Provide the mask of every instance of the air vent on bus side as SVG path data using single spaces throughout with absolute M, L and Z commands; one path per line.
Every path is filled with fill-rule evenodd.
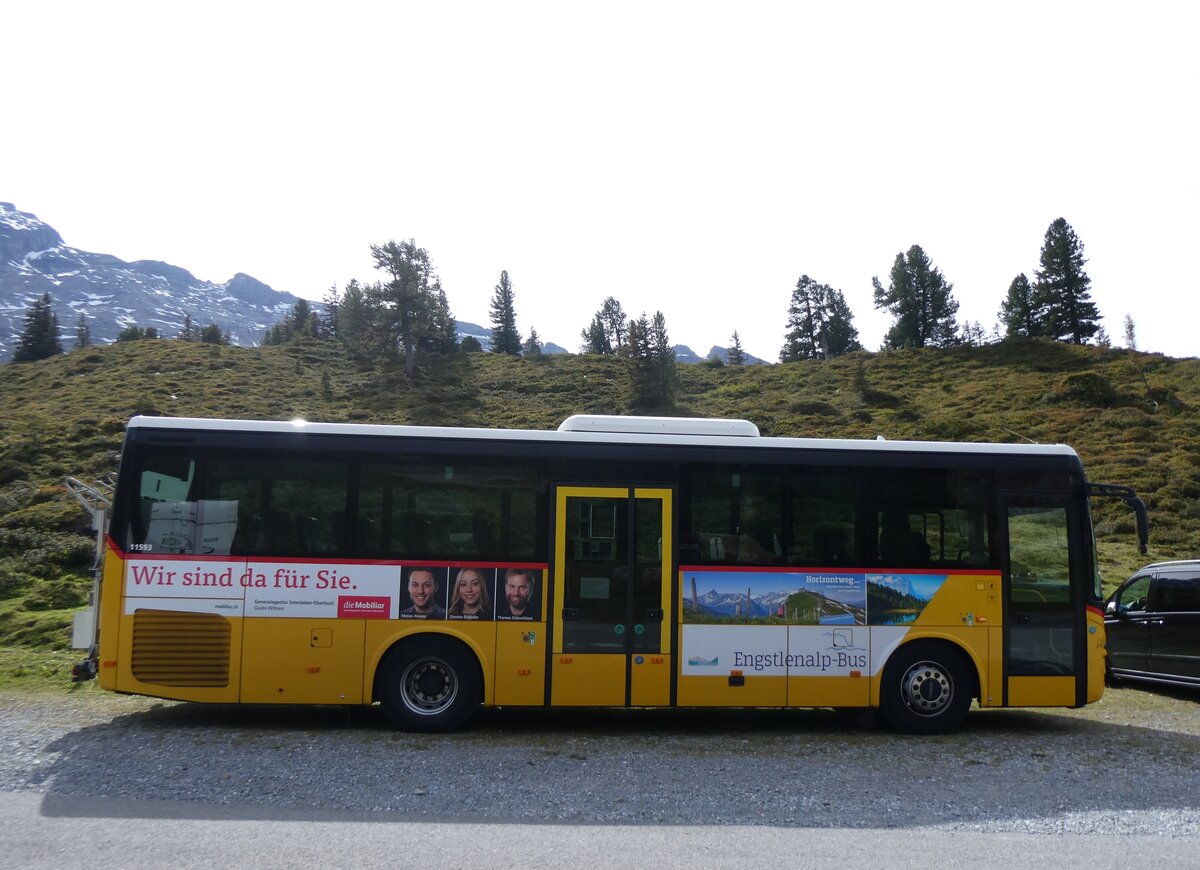
M 229 680 L 231 640 L 231 623 L 220 615 L 148 610 L 137 610 L 134 617 L 132 660 L 132 675 L 141 682 L 167 686 L 218 687 L 228 686 Z

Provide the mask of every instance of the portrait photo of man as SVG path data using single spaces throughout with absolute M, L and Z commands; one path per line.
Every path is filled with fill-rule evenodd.
M 408 604 L 399 611 L 400 618 L 435 619 L 444 619 L 446 615 L 445 603 L 446 587 L 446 569 L 442 568 L 412 567 L 405 570 L 405 578 L 402 584 L 402 605 Z
M 509 568 L 504 574 L 502 590 L 503 598 L 499 603 L 496 616 L 497 620 L 540 620 L 541 612 L 537 594 L 536 573 L 533 569 L 523 568 Z

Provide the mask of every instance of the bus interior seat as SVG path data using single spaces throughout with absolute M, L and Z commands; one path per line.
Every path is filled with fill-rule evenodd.
M 417 518 L 405 518 L 403 525 L 403 541 L 405 553 L 416 556 L 430 556 L 431 548 L 430 540 L 433 526 L 429 520 Z
M 333 511 L 331 515 L 331 530 L 334 548 L 338 551 L 344 551 L 345 547 L 345 528 L 346 516 L 344 511 Z
M 312 553 L 319 552 L 321 548 L 318 539 L 318 525 L 317 518 L 313 516 L 298 516 L 296 520 L 296 533 L 300 548 L 303 552 Z
M 294 551 L 296 543 L 294 539 L 290 514 L 285 511 L 269 511 L 266 517 L 266 538 L 267 546 L 270 550 L 282 553 L 290 553 Z
M 931 556 L 931 548 L 922 533 L 910 527 L 906 516 L 900 513 L 891 512 L 883 514 L 879 539 L 879 557 L 882 562 L 899 566 L 916 564 L 921 565 L 928 564 Z
M 819 564 L 837 564 L 849 561 L 849 557 L 845 532 L 839 528 L 830 526 L 819 528 L 813 533 L 813 543 Z
M 371 553 L 377 553 L 381 551 L 380 535 L 376 521 L 368 517 L 360 517 L 357 524 L 358 546 Z
M 472 513 L 472 533 L 476 553 L 481 556 L 494 556 L 497 552 L 496 542 L 490 524 L 482 511 L 477 510 Z
M 235 555 L 260 552 L 264 549 L 263 544 L 263 521 L 260 515 L 247 513 L 239 510 L 231 551 Z

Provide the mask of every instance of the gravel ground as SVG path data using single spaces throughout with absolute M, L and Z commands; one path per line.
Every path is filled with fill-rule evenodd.
M 252 805 L 319 818 L 342 811 L 395 812 L 442 821 L 824 827 L 829 828 L 936 828 L 951 831 L 1132 835 L 1200 839 L 1200 694 L 1110 690 L 1101 703 L 1079 711 L 974 711 L 959 734 L 918 739 L 871 728 L 863 716 L 825 711 L 660 711 L 654 712 L 482 711 L 462 733 L 429 737 L 389 731 L 377 709 L 205 706 L 108 695 L 88 687 L 73 694 L 0 691 L 0 792 L 173 801 L 183 815 L 216 805 Z

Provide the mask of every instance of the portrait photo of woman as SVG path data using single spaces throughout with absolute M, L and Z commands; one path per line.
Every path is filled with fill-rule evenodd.
M 489 588 L 488 572 L 482 569 L 468 567 L 459 570 L 452 587 L 450 607 L 447 614 L 451 618 L 489 620 L 493 618 L 492 605 L 492 595 Z

